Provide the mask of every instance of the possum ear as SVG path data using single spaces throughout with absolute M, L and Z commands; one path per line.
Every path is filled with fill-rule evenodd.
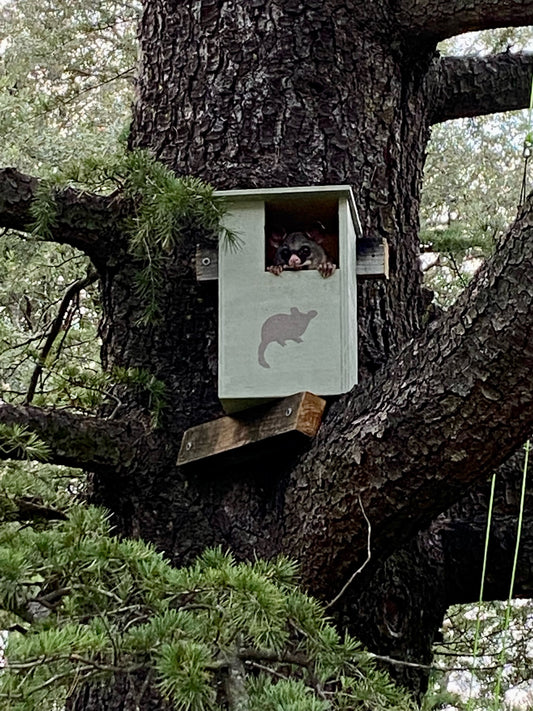
M 312 224 L 311 229 L 307 233 L 310 238 L 319 244 L 323 242 L 326 235 L 326 231 L 324 226 L 321 222 L 317 221 Z
M 279 225 L 275 225 L 272 230 L 270 236 L 270 243 L 274 246 L 279 246 L 286 236 L 286 231 L 284 227 Z

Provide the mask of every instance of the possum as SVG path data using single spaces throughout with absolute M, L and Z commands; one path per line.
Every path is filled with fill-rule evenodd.
M 306 232 L 293 232 L 286 236 L 277 249 L 275 254 L 273 266 L 269 267 L 267 270 L 276 275 L 280 275 L 285 270 L 293 270 L 298 271 L 302 270 L 315 269 L 325 278 L 331 276 L 335 270 L 335 265 L 329 261 L 324 248 L 319 244 Z
M 265 368 L 271 368 L 265 358 L 265 351 L 268 345 L 273 342 L 278 342 L 281 346 L 285 346 L 287 340 L 291 340 L 297 343 L 303 342 L 301 337 L 306 330 L 310 320 L 317 316 L 317 310 L 311 310 L 305 313 L 300 311 L 297 307 L 292 307 L 289 314 L 282 313 L 276 314 L 266 319 L 261 330 L 261 341 L 258 350 L 258 361 L 261 366 Z

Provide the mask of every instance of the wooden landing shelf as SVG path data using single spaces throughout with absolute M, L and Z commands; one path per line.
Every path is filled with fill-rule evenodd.
M 239 413 L 238 416 L 223 417 L 189 429 L 185 432 L 176 464 L 181 465 L 187 464 L 218 455 L 244 450 L 248 451 L 253 448 L 262 451 L 258 445 L 268 440 L 268 448 L 283 436 L 283 442 L 292 432 L 297 439 L 304 435 L 309 438 L 315 436 L 320 425 L 326 402 L 321 398 L 308 392 L 303 392 Z

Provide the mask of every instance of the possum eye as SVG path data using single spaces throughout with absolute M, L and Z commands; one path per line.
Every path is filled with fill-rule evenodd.
M 311 251 L 310 247 L 306 245 L 304 245 L 299 249 L 298 254 L 299 257 L 302 262 L 307 261 L 305 260 L 310 257 Z
M 287 263 L 288 263 L 289 260 L 291 256 L 291 251 L 289 248 L 285 247 L 280 250 L 280 255 L 283 261 Z

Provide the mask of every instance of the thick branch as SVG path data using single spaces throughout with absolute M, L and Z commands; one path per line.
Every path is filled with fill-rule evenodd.
M 64 410 L 48 410 L 32 406 L 17 406 L 4 403 L 0 405 L 0 424 L 17 425 L 25 426 L 30 432 L 34 433 L 47 445 L 49 452 L 47 459 L 51 463 L 83 468 L 92 471 L 101 471 L 115 468 L 120 464 L 131 460 L 135 454 L 134 447 L 144 433 L 141 425 L 123 421 L 84 416 Z M 28 457 L 21 447 L 13 449 L 10 441 L 4 442 L 0 441 L 0 459 L 24 459 Z
M 338 588 L 365 556 L 367 526 L 361 510 L 359 496 L 372 526 L 372 549 L 383 557 L 460 497 L 468 486 L 483 479 L 528 437 L 533 428 L 533 388 L 530 381 L 533 368 L 533 207 L 530 199 L 528 207 L 499 246 L 496 253 L 454 305 L 419 338 L 411 342 L 385 372 L 379 373 L 370 389 L 335 404 L 312 449 L 292 473 L 285 501 L 287 524 L 284 546 L 303 563 L 304 574 L 315 589 L 334 583 Z
M 445 57 L 436 62 L 434 71 L 430 79 L 430 95 L 432 99 L 431 123 L 438 123 L 447 120 L 525 108 L 529 105 L 533 64 L 533 54 L 517 54 L 503 53 L 487 57 Z
M 427 0 L 423 2 L 416 0 L 400 0 L 398 16 L 399 21 L 409 33 L 439 41 L 465 32 L 492 29 L 500 27 L 514 27 L 530 25 L 533 21 L 533 0 L 463 0 L 449 0 L 445 3 L 440 0 Z
M 113 252 L 113 236 L 117 237 L 119 233 L 119 221 L 126 206 L 114 197 L 95 195 L 67 188 L 56 195 L 57 215 L 51 228 L 51 240 L 61 243 L 68 244 L 88 254 L 97 265 L 102 263 L 106 255 Z M 23 174 L 12 168 L 0 169 L 0 226 L 24 232 L 31 232 L 34 220 L 30 212 L 31 205 L 34 200 L 38 186 L 38 179 Z

